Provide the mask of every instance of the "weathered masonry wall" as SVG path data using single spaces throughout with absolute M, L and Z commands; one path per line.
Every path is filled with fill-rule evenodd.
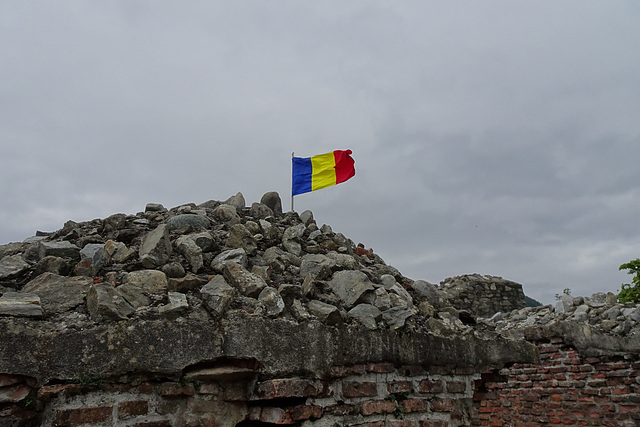
M 515 364 L 511 367 L 483 374 L 474 398 L 474 407 L 471 418 L 473 426 L 550 426 L 570 425 L 593 426 L 640 426 L 640 354 L 586 357 L 580 354 L 573 346 L 569 345 L 560 337 L 538 341 L 541 362 L 532 364 Z
M 96 425 L 141 426 L 180 426 L 317 425 L 384 426 L 407 427 L 412 426 L 437 427 L 469 425 L 468 411 L 473 393 L 473 383 L 479 376 L 433 368 L 431 374 L 416 366 L 404 366 L 396 368 L 388 363 L 332 367 L 332 377 L 322 380 L 298 378 L 279 378 L 259 381 L 247 376 L 247 368 L 227 366 L 191 372 L 181 381 L 146 381 L 139 384 L 89 384 L 100 379 L 87 380 L 88 384 L 49 385 L 38 390 L 38 397 L 45 405 L 41 418 L 42 425 L 53 426 Z
M 596 321 L 599 310 L 593 309 L 591 322 L 576 321 L 575 308 L 566 316 L 550 320 L 542 314 L 546 309 L 539 310 L 528 318 L 529 326 L 504 332 L 537 345 L 540 355 L 539 362 L 516 363 L 498 370 L 485 371 L 476 386 L 474 398 L 474 408 L 470 417 L 474 426 L 551 426 L 570 425 L 593 426 L 623 426 L 628 427 L 640 425 L 640 341 L 638 335 L 634 333 L 623 337 L 604 332 L 612 329 L 610 325 L 605 328 Z M 593 304 L 604 313 L 610 313 L 616 308 L 598 304 Z M 619 315 L 616 322 L 623 324 L 629 320 Z M 578 306 L 583 303 L 583 298 L 575 300 Z M 593 297 L 587 304 L 595 302 Z M 544 319 L 542 323 L 533 322 Z

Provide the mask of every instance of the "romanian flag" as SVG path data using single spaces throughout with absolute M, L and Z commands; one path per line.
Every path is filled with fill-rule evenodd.
M 351 156 L 352 150 L 335 150 L 335 151 L 306 158 L 292 157 L 292 196 L 320 189 L 341 183 L 349 179 L 355 175 L 355 162 Z

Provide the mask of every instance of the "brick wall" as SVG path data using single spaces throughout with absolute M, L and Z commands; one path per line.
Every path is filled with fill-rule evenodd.
M 87 426 L 129 426 L 142 427 L 187 426 L 266 426 L 271 425 L 389 427 L 437 427 L 469 425 L 468 415 L 472 400 L 474 383 L 481 377 L 468 372 L 447 370 L 439 367 L 395 366 L 388 364 L 373 363 L 364 365 L 332 367 L 330 379 L 278 378 L 259 380 L 245 369 L 229 368 L 203 369 L 185 376 L 179 381 L 152 381 L 120 383 L 95 381 L 91 384 L 57 384 L 32 389 L 30 403 L 6 407 L 0 425 Z M 23 412 L 26 406 L 32 406 L 29 417 Z
M 640 426 L 640 355 L 584 357 L 560 338 L 537 342 L 540 352 L 540 362 L 535 364 L 517 364 L 501 370 L 484 373 L 478 382 L 471 417 L 473 426 L 562 426 L 566 425 L 587 426 Z
M 479 374 L 470 369 L 448 369 L 437 366 L 396 366 L 385 362 L 332 367 L 325 378 L 284 377 L 280 378 L 262 378 L 258 361 L 226 359 L 208 366 L 199 365 L 185 370 L 181 378 L 122 377 L 118 378 L 93 377 L 71 382 L 38 386 L 33 379 L 25 376 L 0 374 L 0 427 L 51 426 L 115 426 L 130 427 L 223 426 L 238 427 L 285 425 L 305 427 L 349 426 L 368 427 L 521 426 L 640 426 L 640 355 L 586 357 L 559 338 L 536 342 L 540 352 L 540 363 L 515 365 Z

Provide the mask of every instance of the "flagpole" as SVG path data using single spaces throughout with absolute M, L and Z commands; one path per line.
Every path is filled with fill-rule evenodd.
M 294 209 L 294 205 L 293 186 L 293 171 L 292 169 L 291 177 L 292 175 L 291 190 L 291 210 L 293 213 Z M 294 152 L 292 152 L 292 158 L 291 167 L 293 168 L 293 162 Z

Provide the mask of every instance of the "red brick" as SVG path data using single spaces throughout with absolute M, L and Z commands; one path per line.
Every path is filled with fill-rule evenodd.
M 167 383 L 163 383 L 161 387 L 161 396 L 192 396 L 196 393 L 194 387 L 192 384 L 182 385 L 176 382 L 169 382 Z
M 371 363 L 366 366 L 366 370 L 369 372 L 378 373 L 390 373 L 395 371 L 395 368 L 393 364 L 387 363 Z
M 297 421 L 312 419 L 317 419 L 321 417 L 323 412 L 322 407 L 315 405 L 300 405 L 290 408 L 286 411 L 289 413 L 292 420 Z
M 401 408 L 403 412 L 426 412 L 428 409 L 428 400 L 424 399 L 411 398 L 404 400 L 400 403 Z
M 264 381 L 258 384 L 254 395 L 254 399 L 272 399 L 296 397 L 316 397 L 322 393 L 323 387 L 322 382 L 296 378 L 290 378 L 288 379 L 276 379 Z
M 112 417 L 113 408 L 110 406 L 108 407 L 96 407 L 58 410 L 55 419 L 55 425 L 60 427 L 63 426 L 69 426 L 105 422 Z
M 448 427 L 449 423 L 443 420 L 424 420 L 420 421 L 419 427 Z
M 80 391 L 82 387 L 77 384 L 56 384 L 54 385 L 46 385 L 40 388 L 38 392 L 38 398 L 45 401 L 48 401 L 62 392 L 72 393 L 76 393 Z
M 407 365 L 399 368 L 398 371 L 401 375 L 406 376 L 416 376 L 423 375 L 425 371 L 424 368 L 418 365 Z M 433 367 L 430 371 L 431 372 L 435 370 L 437 368 Z
M 419 384 L 418 389 L 420 393 L 442 393 L 444 390 L 444 384 L 443 380 L 435 379 L 437 380 L 432 380 L 424 379 Z
M 416 425 L 414 421 L 408 420 L 390 420 L 386 423 L 388 427 L 415 427 Z
M 148 413 L 148 402 L 140 400 L 141 401 L 133 401 L 121 402 L 118 406 L 118 417 L 122 418 L 134 416 L 145 415 Z
M 440 399 L 436 398 L 431 401 L 431 407 L 433 411 L 438 412 L 449 412 L 453 411 L 454 407 L 454 401 L 455 400 L 446 398 Z
M 347 366 L 343 365 L 338 366 L 332 366 L 330 369 L 330 373 L 333 378 L 341 378 L 346 377 L 352 375 L 362 375 L 366 373 L 365 365 L 351 365 Z
M 446 384 L 446 391 L 450 393 L 465 393 L 467 384 L 465 382 L 461 381 L 447 381 Z
M 361 406 L 361 411 L 362 415 L 367 416 L 374 414 L 378 414 L 393 413 L 396 409 L 397 405 L 395 402 L 388 400 L 378 400 L 372 401 L 363 402 Z
M 399 393 L 409 393 L 413 391 L 413 385 L 411 381 L 393 381 L 387 384 L 387 390 L 390 394 Z
M 359 424 L 348 424 L 349 427 L 384 427 L 385 422 L 383 421 L 375 421 L 371 422 L 367 422 Z
M 139 422 L 134 425 L 134 427 L 172 427 L 173 424 L 170 421 L 166 420 L 158 420 L 156 421 L 145 421 Z
M 349 381 L 343 383 L 342 392 L 343 396 L 348 398 L 361 397 L 373 397 L 378 395 L 376 382 L 365 382 Z

